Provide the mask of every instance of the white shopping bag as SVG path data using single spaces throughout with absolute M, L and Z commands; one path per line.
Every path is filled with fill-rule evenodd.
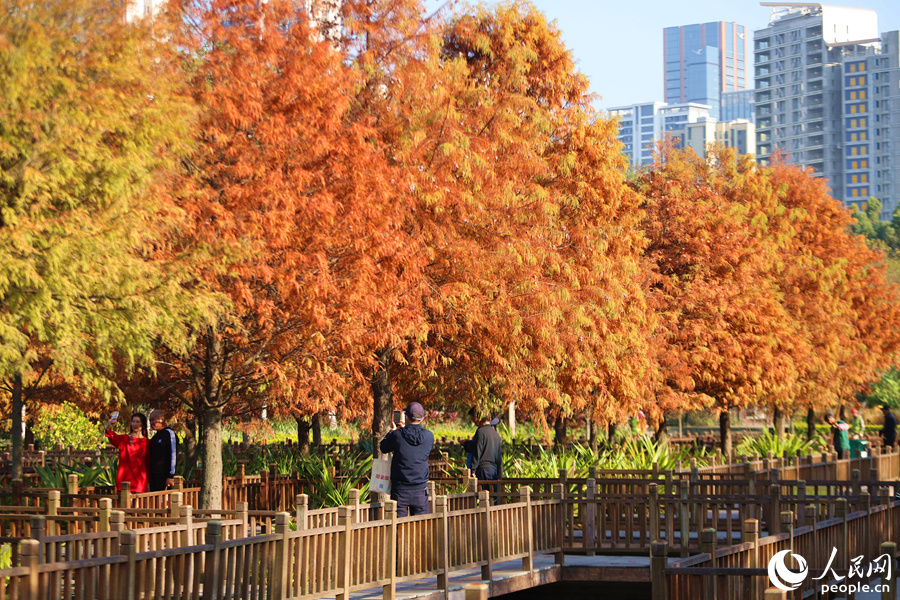
M 384 459 L 375 458 L 372 462 L 372 467 L 370 479 L 370 493 L 375 493 L 382 492 L 390 495 L 391 489 L 390 473 L 391 465 L 391 460 L 386 458 Z

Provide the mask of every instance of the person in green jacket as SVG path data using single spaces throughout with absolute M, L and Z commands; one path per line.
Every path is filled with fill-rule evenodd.
M 865 423 L 858 409 L 855 408 L 851 409 L 852 419 L 850 426 L 849 433 L 855 439 L 863 438 L 865 431 Z
M 850 426 L 841 420 L 836 420 L 834 414 L 830 412 L 826 416 L 826 422 L 831 426 L 833 434 L 833 444 L 839 460 L 843 458 L 845 452 L 849 455 L 849 438 L 848 433 Z

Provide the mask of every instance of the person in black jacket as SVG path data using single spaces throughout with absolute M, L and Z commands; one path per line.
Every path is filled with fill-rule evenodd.
M 149 416 L 150 427 L 155 433 L 149 444 L 148 459 L 148 485 L 149 491 L 163 491 L 174 484 L 177 449 L 177 439 L 174 431 L 165 425 L 165 414 L 158 409 L 151 412 Z
M 475 471 L 475 475 L 480 481 L 500 479 L 502 471 L 502 439 L 493 424 L 490 415 L 477 409 L 475 413 L 471 413 L 473 421 L 478 427 L 473 439 L 464 443 L 465 450 L 472 453 L 472 466 Z
M 406 423 L 398 425 L 392 421 L 392 430 L 380 441 L 380 448 L 383 453 L 393 453 L 391 468 L 391 499 L 397 501 L 397 517 L 403 517 L 410 515 L 428 514 L 429 510 L 429 503 L 426 486 L 429 478 L 428 458 L 434 443 L 434 435 L 421 425 L 425 416 L 424 409 L 420 403 L 412 402 L 405 409 Z
M 884 424 L 880 433 L 885 447 L 890 447 L 895 444 L 897 437 L 897 422 L 889 407 L 885 405 L 881 407 L 884 415 Z

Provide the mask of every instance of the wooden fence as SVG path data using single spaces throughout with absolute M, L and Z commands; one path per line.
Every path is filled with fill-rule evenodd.
M 743 523 L 744 542 L 719 548 L 714 530 L 703 530 L 701 537 L 701 553 L 674 563 L 668 561 L 669 548 L 665 542 L 654 542 L 651 553 L 651 575 L 654 599 L 689 600 L 711 600 L 722 597 L 737 600 L 758 600 L 769 584 L 767 566 L 776 553 L 787 550 L 804 558 L 808 565 L 808 575 L 788 597 L 799 599 L 806 597 L 830 597 L 828 593 L 821 593 L 820 585 L 852 580 L 849 569 L 853 557 L 863 557 L 867 562 L 882 557 L 893 564 L 900 530 L 900 502 L 895 500 L 859 511 L 851 511 L 845 499 L 837 499 L 837 517 L 821 521 L 815 521 L 816 510 L 806 509 L 807 525 L 797 527 L 794 512 L 781 512 L 781 532 L 759 538 L 759 522 L 752 518 Z M 871 574 L 865 570 L 855 583 L 865 583 Z M 828 566 L 833 548 L 836 552 L 833 566 Z M 893 589 L 896 598 L 896 581 L 885 582 Z

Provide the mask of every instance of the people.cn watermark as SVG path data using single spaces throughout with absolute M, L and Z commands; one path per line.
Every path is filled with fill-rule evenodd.
M 882 588 L 887 589 L 887 584 L 870 585 L 867 581 L 874 576 L 880 576 L 883 581 L 891 581 L 893 558 L 888 554 L 884 554 L 870 561 L 867 566 L 863 564 L 863 555 L 852 558 L 846 575 L 839 575 L 833 567 L 838 548 L 833 548 L 827 565 L 819 577 L 812 577 L 811 581 L 821 581 L 820 588 L 821 593 L 865 593 L 869 592 L 880 593 Z M 768 564 L 768 575 L 772 585 L 783 591 L 792 591 L 798 589 L 809 576 L 809 567 L 805 558 L 788 550 L 784 550 L 775 554 Z M 787 563 L 790 558 L 797 565 L 791 568 Z M 830 571 L 831 579 L 825 579 Z

